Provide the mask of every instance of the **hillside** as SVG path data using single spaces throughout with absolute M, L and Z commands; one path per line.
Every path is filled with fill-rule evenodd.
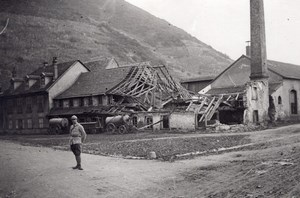
M 0 15 L 0 29 L 5 25 L 6 19 L 10 19 L 8 27 L 4 34 L 0 35 L 0 81 L 5 89 L 8 84 L 11 68 L 16 67 L 20 77 L 38 67 L 45 61 L 50 61 L 52 56 L 58 56 L 59 61 L 66 61 L 77 59 L 84 61 L 92 60 L 101 57 L 115 57 L 118 62 L 125 63 L 144 61 L 150 61 L 154 64 L 160 63 L 166 64 L 177 78 L 185 78 L 189 76 L 199 75 L 216 74 L 229 65 L 231 61 L 228 57 L 176 27 L 122 0 L 50 0 L 28 0 L 24 1 L 12 0 L 1 0 Z

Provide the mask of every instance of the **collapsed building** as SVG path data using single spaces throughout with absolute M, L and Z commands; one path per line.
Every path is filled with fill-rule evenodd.
M 222 124 L 238 124 L 259 123 L 268 120 L 300 120 L 299 110 L 300 111 L 299 107 L 300 79 L 300 66 L 276 61 L 267 61 L 267 74 L 269 77 L 266 83 L 268 86 L 268 103 L 267 116 L 266 120 L 259 118 L 259 107 L 253 107 L 253 103 L 261 101 L 261 96 L 265 90 L 264 91 L 261 85 L 254 83 L 250 84 L 251 66 L 251 60 L 250 54 L 244 55 L 239 58 L 213 80 L 209 85 L 199 92 L 199 97 L 201 101 L 205 99 L 214 98 L 216 105 L 214 118 L 219 120 Z M 269 117 L 273 110 L 274 118 Z M 208 120 L 211 120 L 212 115 L 210 115 Z M 251 110 L 253 114 L 249 114 Z M 189 107 L 192 108 L 193 104 Z
M 46 64 L 36 70 L 23 78 L 19 78 L 13 77 L 11 87 L 0 95 L 1 111 L 0 130 L 8 132 L 30 133 L 39 132 L 47 132 L 49 125 L 49 120 L 53 118 L 69 118 L 74 114 L 78 116 L 80 122 L 86 125 L 87 128 L 91 127 L 91 130 L 106 131 L 106 118 L 121 115 L 129 115 L 131 124 L 136 127 L 145 127 L 145 129 L 166 129 L 190 126 L 176 115 L 188 114 L 194 122 L 193 112 L 185 112 L 183 107 L 179 107 L 186 105 L 185 101 L 191 98 L 191 94 L 172 78 L 166 67 L 162 65 L 152 66 L 147 62 L 120 66 L 115 60 L 106 58 L 95 61 L 84 63 L 78 61 L 74 61 L 58 64 L 55 57 L 51 65 Z M 109 129 L 116 130 L 114 127 Z M 155 123 L 161 123 L 156 126 Z M 127 130 L 123 128 L 120 130 Z
M 300 66 L 274 61 L 267 61 L 266 49 L 265 32 L 264 13 L 263 0 L 250 0 L 251 38 L 251 46 L 247 46 L 247 56 L 242 56 L 220 74 L 206 87 L 199 91 L 199 99 L 189 105 L 188 109 L 195 109 L 198 114 L 198 124 L 204 121 L 207 122 L 213 118 L 221 121 L 221 123 L 229 124 L 240 123 L 246 124 L 259 123 L 263 124 L 269 121 L 282 120 L 299 120 L 299 99 L 298 94 L 300 90 Z
M 104 131 L 106 127 L 106 118 L 119 115 L 130 115 L 131 119 L 132 125 L 136 127 L 148 126 L 144 128 L 154 129 L 172 128 L 171 126 L 177 127 L 178 121 L 171 123 L 170 112 L 175 116 L 174 109 L 178 103 L 182 103 L 191 97 L 188 91 L 183 88 L 180 84 L 175 81 L 169 73 L 166 67 L 162 65 L 158 66 L 151 66 L 148 62 L 143 63 L 111 67 L 102 67 L 98 64 L 97 71 L 82 73 L 74 84 L 68 89 L 54 99 L 54 108 L 49 112 L 49 117 L 68 117 L 74 114 L 78 115 L 80 123 L 97 122 L 100 130 Z M 118 126 L 110 125 L 109 130 L 116 131 Z M 152 125 L 158 121 L 162 121 L 158 128 L 154 125 Z M 88 68 L 90 64 L 97 65 L 97 61 L 90 63 L 86 63 Z

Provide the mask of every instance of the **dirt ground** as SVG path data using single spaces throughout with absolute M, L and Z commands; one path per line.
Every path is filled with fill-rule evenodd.
M 86 154 L 82 155 L 84 171 L 75 170 L 71 168 L 75 163 L 74 157 L 71 152 L 57 150 L 50 148 L 25 146 L 5 140 L 0 140 L 0 197 L 104 197 L 206 197 L 286 197 L 293 198 L 300 197 L 300 124 L 248 133 L 252 144 L 235 151 L 196 157 L 192 159 L 164 162 L 156 160 L 131 160 Z

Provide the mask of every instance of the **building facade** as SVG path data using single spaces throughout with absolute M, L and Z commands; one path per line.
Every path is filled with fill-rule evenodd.
M 81 73 L 87 72 L 90 70 L 79 61 L 74 61 L 61 63 L 57 63 L 56 57 L 54 57 L 51 65 L 45 64 L 30 74 L 27 75 L 23 78 L 11 78 L 11 87 L 0 95 L 1 111 L 0 131 L 8 133 L 46 133 L 48 129 L 48 116 L 50 109 L 54 107 L 53 98 L 60 94 L 73 84 Z

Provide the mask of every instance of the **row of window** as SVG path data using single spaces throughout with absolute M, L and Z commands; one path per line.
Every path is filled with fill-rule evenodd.
M 16 108 L 16 112 L 17 114 L 28 113 L 32 113 L 33 111 L 33 104 L 36 104 L 37 108 L 37 112 L 44 112 L 44 97 L 42 96 L 37 96 L 36 98 L 34 97 L 19 98 L 15 99 L 11 99 L 7 100 L 7 113 L 9 114 L 13 114 Z
M 33 127 L 33 123 L 32 119 L 18 119 L 14 121 L 13 120 L 9 120 L 8 123 L 8 128 L 11 129 L 32 129 Z M 38 126 L 36 127 L 40 128 L 42 128 L 46 127 L 44 125 L 44 118 L 39 118 L 38 121 Z
M 57 108 L 64 108 L 75 107 L 92 106 L 104 105 L 104 103 L 108 104 L 112 104 L 113 99 L 111 98 L 113 97 L 107 97 L 107 102 L 104 102 L 104 96 L 96 96 L 98 97 L 93 96 L 95 97 L 91 97 L 79 98 L 69 99 L 55 100 L 54 105 Z

